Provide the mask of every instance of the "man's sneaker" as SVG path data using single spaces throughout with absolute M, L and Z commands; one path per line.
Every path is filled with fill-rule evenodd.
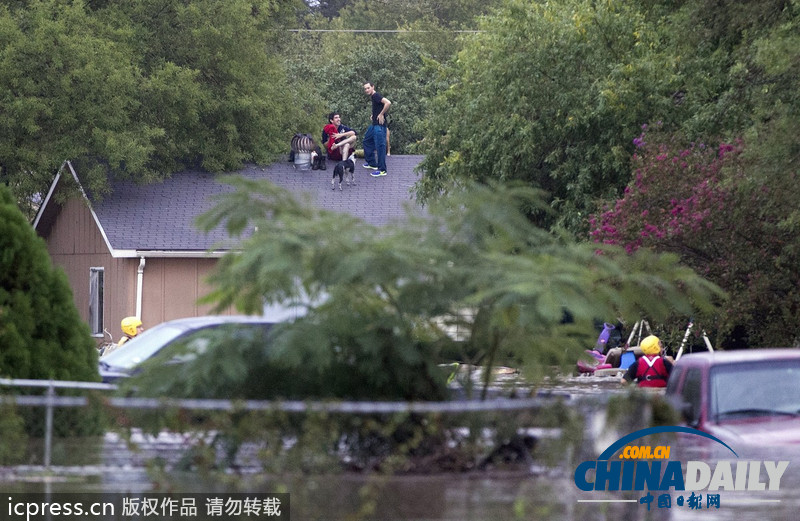
M 387 174 L 388 173 L 384 170 L 382 171 L 378 171 L 378 176 L 386 176 Z
M 377 170 L 377 167 L 372 166 L 365 162 L 362 166 L 363 167 L 367 169 Z
M 370 174 L 372 177 L 379 177 L 382 175 L 381 171 L 377 170 L 373 170 Z M 385 173 L 382 174 L 385 175 Z

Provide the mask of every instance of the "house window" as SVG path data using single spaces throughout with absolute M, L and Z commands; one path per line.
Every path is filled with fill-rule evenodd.
M 89 301 L 89 323 L 91 330 L 92 336 L 103 336 L 104 324 L 104 304 L 103 300 L 104 290 L 104 268 L 100 267 L 90 267 L 90 274 Z

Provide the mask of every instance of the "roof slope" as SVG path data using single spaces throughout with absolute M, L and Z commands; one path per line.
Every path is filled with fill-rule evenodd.
M 224 229 L 218 229 L 206 234 L 195 227 L 195 218 L 213 207 L 215 195 L 233 190 L 231 186 L 217 182 L 217 176 L 209 173 L 188 171 L 175 174 L 162 182 L 139 186 L 132 182 L 114 182 L 111 194 L 92 204 L 92 208 L 112 250 L 145 251 L 200 251 L 226 249 L 222 244 L 228 239 Z M 387 156 L 387 177 L 371 178 L 369 170 L 362 168 L 363 160 L 358 160 L 355 173 L 356 187 L 344 186 L 342 191 L 330 189 L 335 162 L 328 162 L 327 171 L 297 170 L 292 163 L 282 162 L 264 166 L 250 165 L 237 172 L 230 172 L 252 179 L 266 179 L 291 192 L 299 199 L 307 198 L 319 208 L 342 213 L 348 213 L 372 225 L 381 226 L 406 216 L 406 206 L 410 206 L 416 212 L 422 213 L 423 209 L 414 203 L 412 189 L 418 177 L 414 170 L 424 156 Z

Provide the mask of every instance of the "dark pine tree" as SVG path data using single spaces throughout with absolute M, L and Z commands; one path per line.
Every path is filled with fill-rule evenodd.
M 97 355 L 87 326 L 80 316 L 74 304 L 70 287 L 64 273 L 53 267 L 45 246 L 21 212 L 7 188 L 0 184 L 0 376 L 18 378 L 97 381 Z

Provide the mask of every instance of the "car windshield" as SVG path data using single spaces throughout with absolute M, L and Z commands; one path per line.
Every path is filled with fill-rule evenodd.
M 129 341 L 122 347 L 101 358 L 101 361 L 111 367 L 123 369 L 129 369 L 137 365 L 150 357 L 164 346 L 185 332 L 185 329 L 164 324 L 155 327 L 146 331 Z
M 797 415 L 800 411 L 800 360 L 781 360 L 750 363 L 728 364 L 713 367 L 710 374 L 711 416 L 717 420 L 767 415 Z

